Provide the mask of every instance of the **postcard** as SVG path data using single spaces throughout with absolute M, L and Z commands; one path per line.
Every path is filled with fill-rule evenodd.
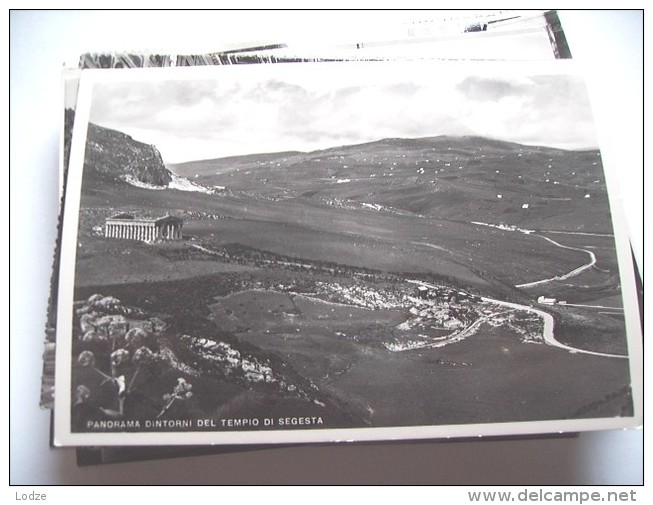
M 610 200 L 584 82 L 570 60 L 537 63 L 420 61 L 376 61 L 83 71 L 79 84 L 64 210 L 57 310 L 55 445 L 68 446 L 243 444 L 384 440 L 530 434 L 641 426 L 641 336 L 628 242 L 617 202 Z
M 413 59 L 422 56 L 452 59 L 533 60 L 571 57 L 556 11 L 485 11 L 477 12 L 463 11 L 450 11 L 438 18 L 418 16 L 408 13 L 408 17 L 394 15 L 384 21 L 382 15 L 374 22 L 385 28 L 371 30 L 369 16 L 362 18 L 356 34 L 358 42 L 337 46 L 329 46 L 326 41 L 298 44 L 252 42 L 214 53 L 186 54 L 160 54 L 147 52 L 83 53 L 71 68 L 65 68 L 62 75 L 62 85 L 64 108 L 60 149 L 60 173 L 59 196 L 63 200 L 79 79 L 82 69 L 123 69 L 265 63 L 316 62 L 329 62 L 351 60 L 383 60 L 409 57 Z M 43 357 L 42 389 L 40 405 L 44 408 L 54 408 L 54 337 L 56 333 L 56 303 L 59 250 L 59 239 L 55 251 Z M 438 53 L 437 46 L 447 49 L 444 53 Z

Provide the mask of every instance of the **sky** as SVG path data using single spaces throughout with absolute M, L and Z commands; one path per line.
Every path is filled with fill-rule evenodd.
M 579 77 L 549 63 L 535 66 L 520 64 L 446 64 L 429 61 L 408 62 L 365 62 L 226 66 L 200 69 L 158 69 L 127 76 L 122 70 L 98 72 L 94 78 L 89 118 L 91 122 L 127 133 L 137 140 L 156 145 L 166 164 L 247 154 L 294 150 L 307 151 L 390 138 L 412 138 L 442 135 L 477 135 L 527 144 L 573 149 L 595 148 L 597 143 L 584 81 Z

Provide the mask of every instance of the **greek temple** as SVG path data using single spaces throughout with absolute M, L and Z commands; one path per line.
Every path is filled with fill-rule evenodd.
M 182 240 L 182 235 L 181 231 L 183 222 L 180 218 L 168 215 L 158 218 L 137 218 L 133 215 L 123 213 L 107 218 L 105 224 L 105 238 L 112 238 L 152 242 L 162 240 Z

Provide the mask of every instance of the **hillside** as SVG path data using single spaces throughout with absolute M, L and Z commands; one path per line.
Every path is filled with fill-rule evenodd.
M 299 428 L 458 424 L 624 416 L 632 412 L 621 292 L 607 194 L 598 151 L 567 151 L 473 137 L 389 139 L 310 152 L 264 153 L 162 167 L 157 150 L 121 133 L 91 125 L 75 246 L 72 391 L 75 428 L 92 432 L 87 422 L 117 413 L 127 419 L 214 420 L 216 430 L 236 429 L 222 420 L 277 418 L 277 424 L 264 429 L 283 429 L 287 416 L 311 420 Z M 153 217 L 173 215 L 183 220 L 182 240 L 149 242 L 105 237 L 106 218 L 119 212 Z M 108 377 L 127 385 L 124 392 L 103 380 Z
M 306 198 L 331 205 L 353 202 L 376 208 L 385 208 L 443 219 L 492 221 L 532 227 L 584 231 L 609 232 L 611 225 L 605 182 L 598 150 L 570 151 L 538 146 L 529 146 L 478 137 L 454 137 L 442 136 L 416 139 L 388 139 L 357 145 L 336 147 L 308 153 L 290 152 L 257 154 L 171 165 L 171 171 L 205 186 L 223 186 L 231 190 L 271 199 Z

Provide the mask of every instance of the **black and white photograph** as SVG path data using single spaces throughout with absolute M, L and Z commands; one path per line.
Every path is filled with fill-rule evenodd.
M 585 82 L 571 62 L 447 62 L 423 59 L 243 65 L 197 68 L 86 70 L 66 112 L 66 125 L 73 133 L 65 202 L 57 310 L 55 424 L 55 445 L 107 445 L 322 442 L 550 433 L 641 425 L 641 333 L 628 241 L 615 223 L 619 216 L 610 199 Z

